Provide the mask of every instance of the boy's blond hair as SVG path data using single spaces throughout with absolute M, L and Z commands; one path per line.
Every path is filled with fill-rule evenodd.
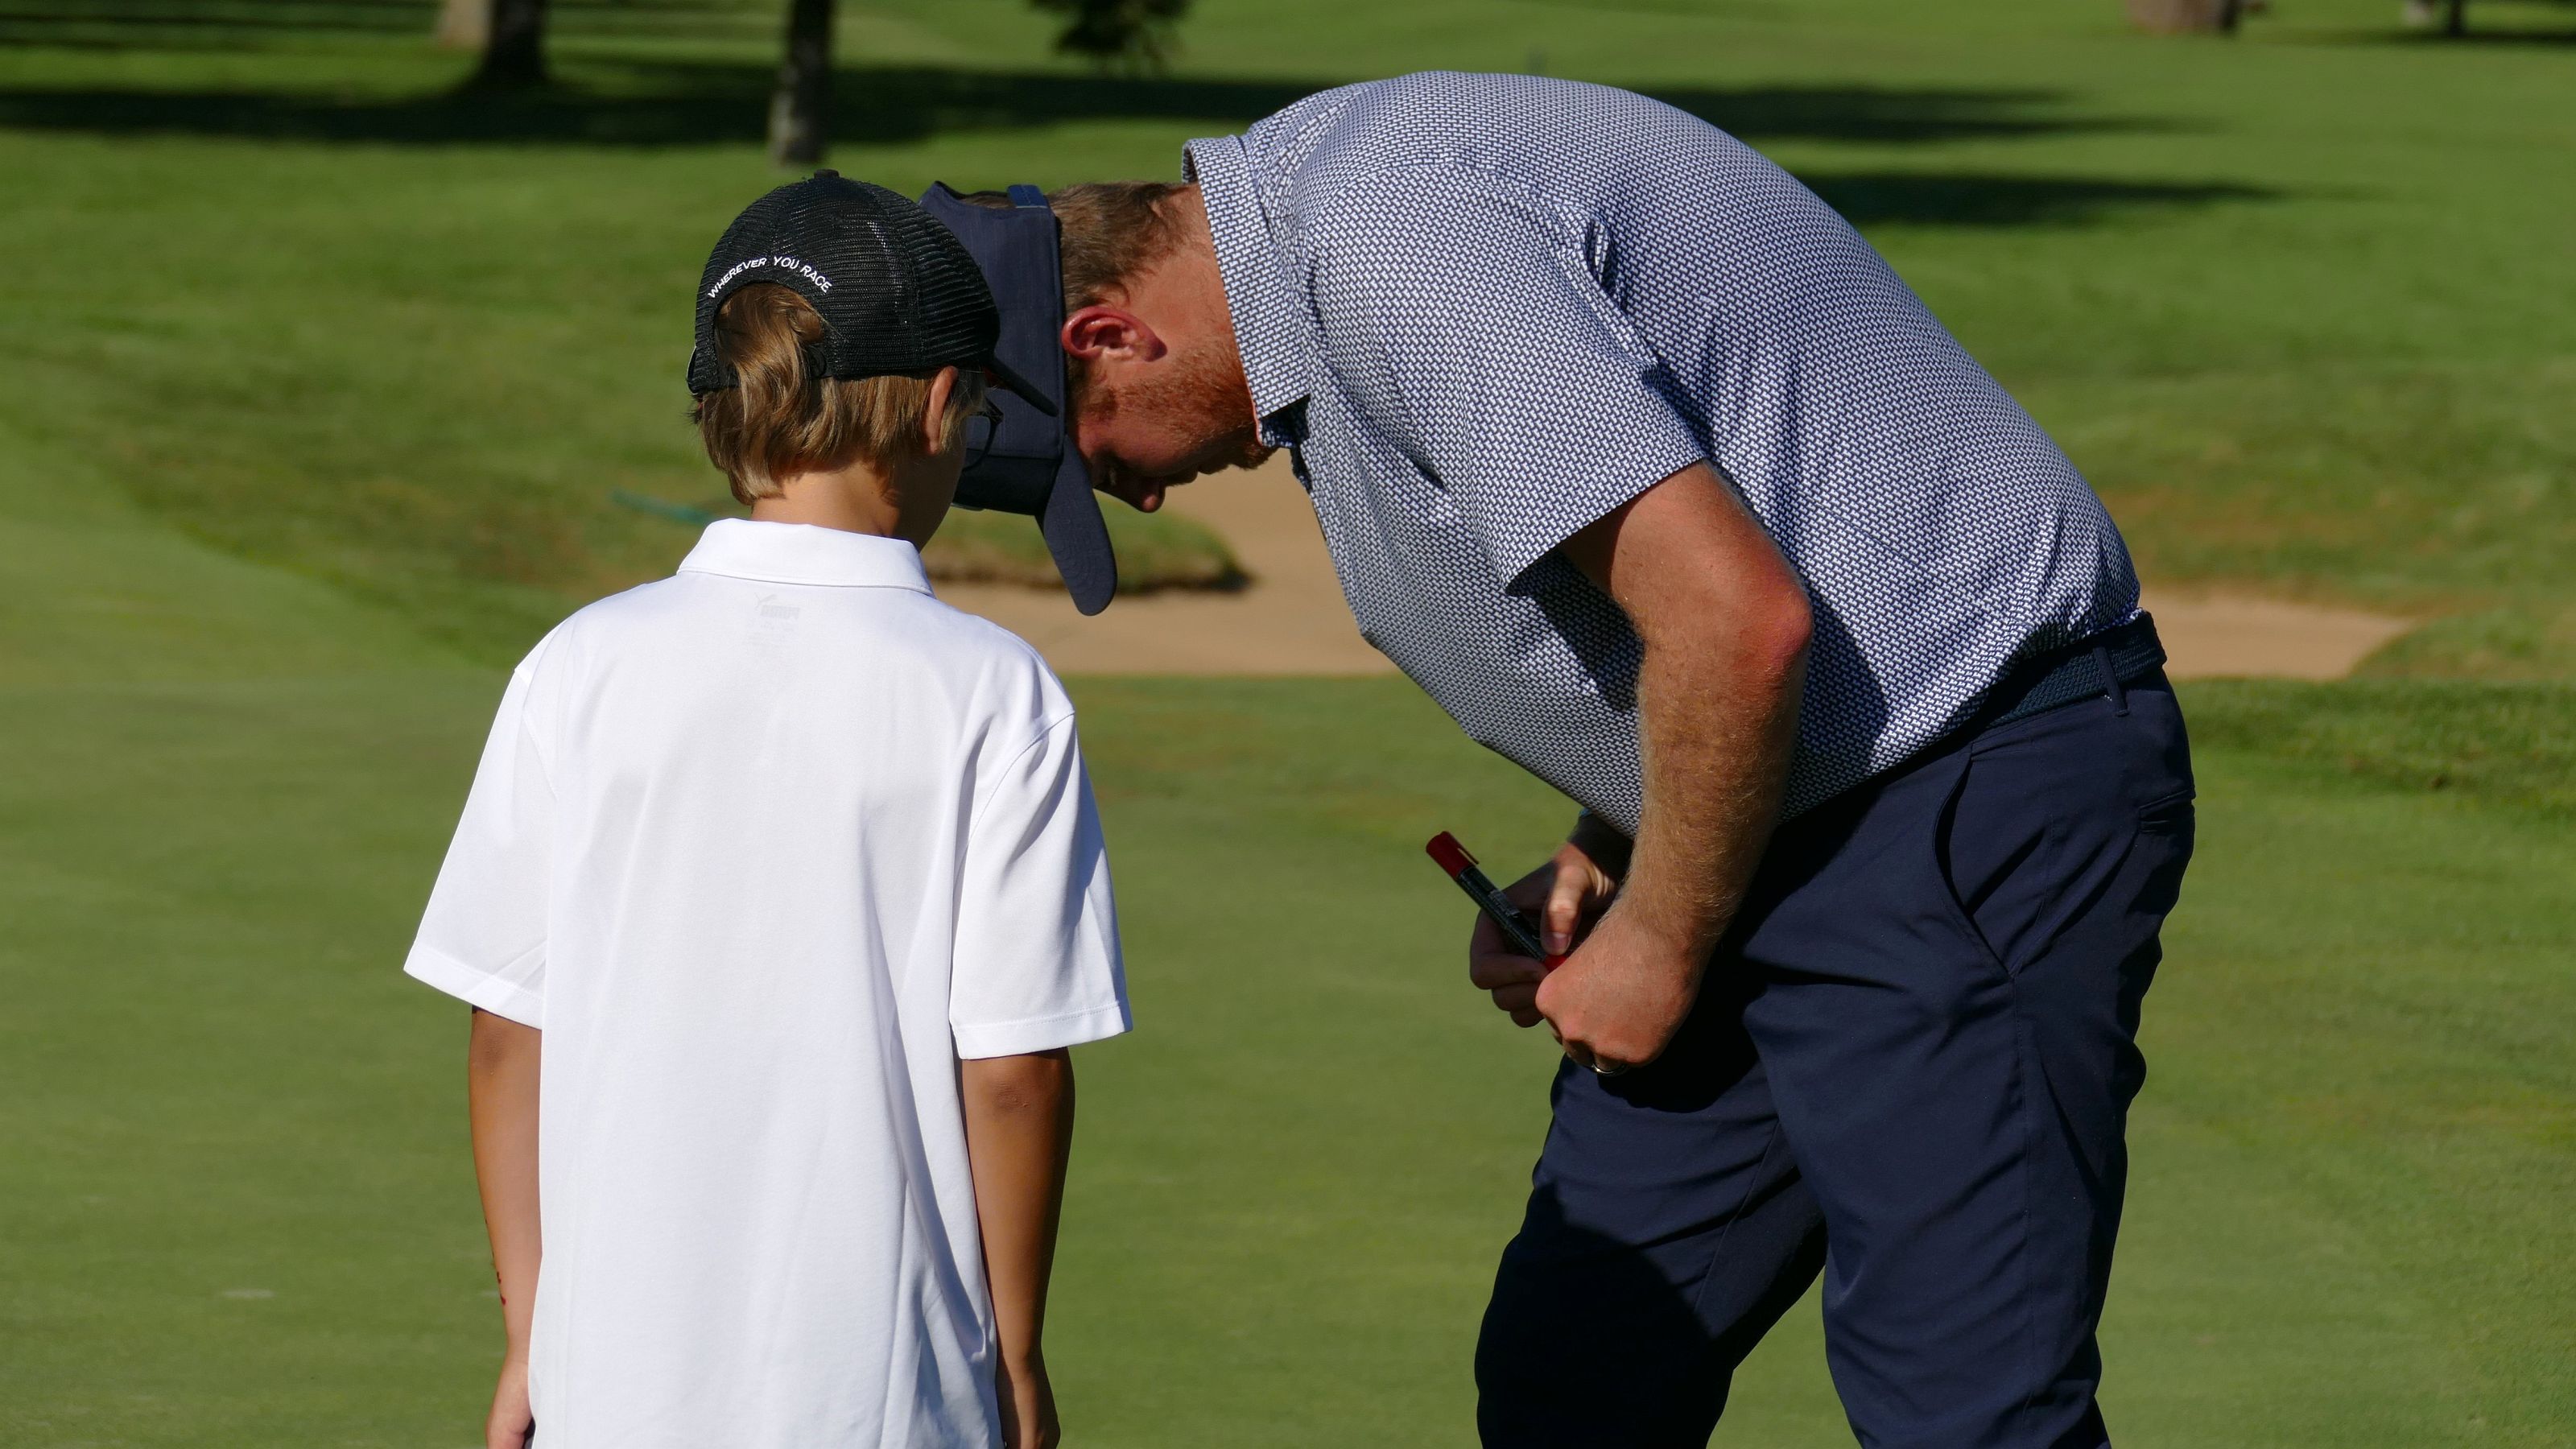
M 741 287 L 724 301 L 714 317 L 717 352 L 736 374 L 737 386 L 697 396 L 692 412 L 708 457 L 728 478 L 735 498 L 746 505 L 781 493 L 784 479 L 865 462 L 883 469 L 918 455 L 931 386 L 930 376 L 892 375 L 840 380 L 816 375 L 808 349 L 826 336 L 823 320 L 802 295 L 780 284 L 756 283 Z M 942 423 L 942 451 L 956 446 L 968 421 L 985 403 L 986 383 L 978 370 L 962 368 Z

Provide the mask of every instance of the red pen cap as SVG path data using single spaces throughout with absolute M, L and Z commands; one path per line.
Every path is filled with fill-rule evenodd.
M 1429 840 L 1425 847 L 1428 855 L 1454 879 L 1476 864 L 1476 859 L 1451 833 L 1444 831 Z

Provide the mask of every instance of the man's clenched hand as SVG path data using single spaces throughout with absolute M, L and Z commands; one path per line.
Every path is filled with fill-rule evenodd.
M 1661 939 L 1633 923 L 1627 914 L 1612 910 L 1569 959 L 1548 974 L 1535 990 L 1535 1008 L 1550 1024 L 1568 1056 L 1579 1064 L 1611 1072 L 1648 1064 L 1661 1055 L 1693 1008 L 1707 956 L 1695 944 Z

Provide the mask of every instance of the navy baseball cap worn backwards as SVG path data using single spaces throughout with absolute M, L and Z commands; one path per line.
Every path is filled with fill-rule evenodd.
M 988 433 L 981 418 L 970 426 L 981 455 L 960 479 L 958 505 L 1037 517 L 1059 572 L 1081 613 L 1096 614 L 1115 596 L 1116 563 L 1088 476 L 1062 425 L 1066 393 L 1063 357 L 1055 339 L 1062 312 L 1055 218 L 1039 199 L 1042 239 L 1027 224 L 992 226 L 1011 214 L 966 205 L 941 186 L 926 201 L 950 200 L 949 224 L 900 194 L 826 170 L 760 197 L 727 229 L 708 261 L 696 297 L 695 343 L 686 376 L 694 396 L 739 385 L 715 343 L 715 317 L 725 298 L 742 286 L 762 281 L 787 286 L 806 298 L 825 324 L 825 337 L 814 348 L 822 375 L 843 379 L 930 372 L 944 366 L 982 369 L 1003 391 L 1002 424 Z M 991 281 L 998 260 L 1010 282 L 1000 307 Z M 1042 250 L 1043 296 L 1031 291 Z
M 999 307 L 1001 326 L 994 356 L 1042 391 L 998 399 L 1000 418 L 961 477 L 956 501 L 962 506 L 1037 516 L 1065 586 L 1082 614 L 1097 614 L 1115 597 L 1116 562 L 1085 461 L 1070 436 L 1066 359 L 1057 338 L 1066 313 L 1060 258 L 1060 225 L 1043 193 L 1035 185 L 1013 185 L 1004 193 L 962 194 L 936 183 L 921 198 L 922 207 L 955 235 L 981 270 Z

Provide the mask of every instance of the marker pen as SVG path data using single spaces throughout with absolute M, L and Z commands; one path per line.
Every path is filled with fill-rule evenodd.
M 1566 958 L 1562 955 L 1551 955 L 1544 951 L 1537 927 L 1526 914 L 1510 902 L 1477 867 L 1476 858 L 1448 832 L 1443 831 L 1426 843 L 1426 851 L 1475 903 L 1520 953 L 1538 960 L 1551 969 Z

